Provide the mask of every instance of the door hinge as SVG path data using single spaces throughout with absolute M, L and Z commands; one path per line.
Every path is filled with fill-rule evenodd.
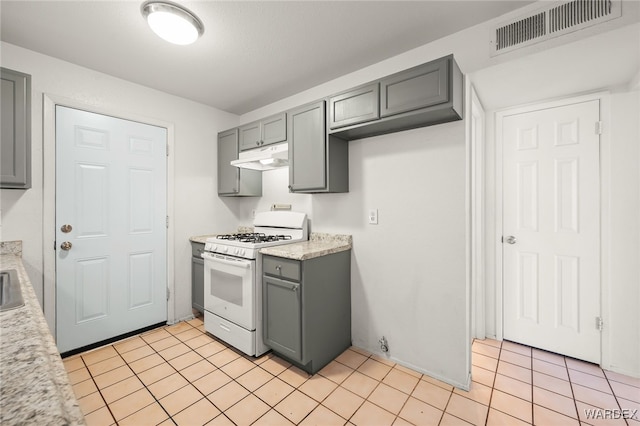
M 600 135 L 602 134 L 603 122 L 601 121 L 597 121 L 595 124 L 595 134 Z
M 168 288 L 167 287 L 166 292 L 167 301 L 169 301 L 170 297 L 170 289 Z
M 166 228 L 169 228 L 169 217 L 167 214 L 166 219 Z
M 595 321 L 596 329 L 600 331 L 602 331 L 603 330 L 604 322 L 602 318 L 603 317 L 597 317 L 596 316 Z
M 57 247 L 56 241 L 54 241 L 53 244 L 53 250 L 56 251 L 56 247 Z

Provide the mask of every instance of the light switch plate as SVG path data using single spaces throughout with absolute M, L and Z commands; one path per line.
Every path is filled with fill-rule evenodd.
M 378 209 L 369 209 L 368 214 L 368 223 L 371 224 L 378 224 Z

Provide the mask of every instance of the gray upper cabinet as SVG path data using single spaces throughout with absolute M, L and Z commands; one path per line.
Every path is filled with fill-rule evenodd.
M 335 95 L 329 98 L 329 128 L 334 129 L 345 126 L 371 121 L 379 118 L 379 84 L 377 83 L 370 84 Z
M 240 152 L 265 145 L 287 141 L 286 113 L 281 113 L 262 120 L 247 124 L 243 126 L 239 127 L 239 136 Z
M 315 193 L 322 192 L 348 192 L 348 144 L 343 140 L 326 135 L 326 101 L 319 101 L 292 110 L 287 113 L 288 118 L 289 167 L 289 188 L 291 192 Z
M 444 58 L 392 75 L 380 81 L 381 95 L 380 115 L 384 117 L 415 110 L 447 102 L 449 96 L 448 87 L 448 71 L 449 61 Z
M 245 169 L 241 169 L 230 165 L 230 161 L 238 159 L 239 150 L 238 147 L 238 129 L 233 129 L 218 134 L 218 144 L 217 148 L 218 158 L 218 195 L 223 196 L 262 196 L 262 175 L 260 171 Z
M 386 77 L 361 88 L 379 84 L 379 118 L 364 118 L 364 97 L 350 102 L 357 104 L 359 111 L 352 107 L 349 112 L 342 115 L 345 119 L 342 124 L 333 118 L 329 134 L 347 140 L 363 138 L 458 120 L 462 119 L 463 83 L 463 76 L 452 55 L 444 57 Z M 350 122 L 351 118 L 355 119 L 360 117 L 364 119 Z M 335 96 L 340 97 L 351 92 L 345 92 Z
M 31 188 L 31 140 L 30 136 L 31 124 L 31 79 L 29 75 L 1 67 L 1 114 L 0 167 L 0 187 L 10 189 L 26 189 Z

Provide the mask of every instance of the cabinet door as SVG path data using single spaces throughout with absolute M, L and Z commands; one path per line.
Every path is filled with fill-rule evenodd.
M 242 151 L 260 146 L 261 136 L 261 126 L 260 122 L 255 122 L 243 126 L 239 128 L 239 141 L 240 151 Z
M 380 81 L 381 100 L 380 115 L 384 117 L 419 109 L 449 101 L 448 80 L 449 58 L 444 58 L 392 75 Z
M 275 351 L 294 360 L 302 361 L 301 309 L 300 288 L 300 283 L 281 280 L 276 278 L 263 276 L 263 331 L 265 343 Z
M 374 120 L 379 118 L 379 86 L 377 82 L 333 96 L 329 100 L 329 127 L 332 129 L 364 122 Z
M 286 118 L 286 113 L 282 113 L 268 118 L 261 121 L 261 141 L 260 145 L 266 145 L 286 141 L 287 137 Z
M 4 188 L 27 189 L 31 187 L 31 160 L 30 155 L 31 149 L 30 130 L 30 101 L 31 97 L 30 88 L 30 76 L 25 74 L 4 68 L 1 68 L 1 107 L 0 116 L 2 120 L 0 146 L 0 187 Z
M 230 161 L 238 159 L 238 131 L 235 129 L 218 134 L 218 194 L 222 195 L 235 194 L 239 192 L 240 169 L 230 165 Z
M 192 307 L 200 311 L 200 312 L 204 312 L 204 260 L 196 257 L 192 257 Z
M 326 117 L 325 108 L 325 101 L 321 101 L 292 110 L 288 113 L 289 137 L 289 156 L 290 162 L 289 171 L 290 191 L 303 191 L 320 190 L 326 188 L 327 155 L 325 124 Z

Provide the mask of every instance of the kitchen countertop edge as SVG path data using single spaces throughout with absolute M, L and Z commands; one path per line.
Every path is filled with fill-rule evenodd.
M 332 254 L 352 249 L 352 235 L 319 233 L 312 233 L 308 241 L 262 248 L 260 251 L 263 255 L 268 255 L 302 261 Z
M 18 275 L 25 304 L 24 306 L 0 313 L 0 319 L 2 331 L 2 342 L 0 346 L 3 385 L 0 394 L 3 409 L 0 420 L 15 424 L 35 421 L 41 425 L 55 425 L 59 424 L 84 425 L 85 420 L 71 385 L 65 368 L 23 264 L 20 253 L 2 253 L 0 257 L 1 269 L 15 269 Z

